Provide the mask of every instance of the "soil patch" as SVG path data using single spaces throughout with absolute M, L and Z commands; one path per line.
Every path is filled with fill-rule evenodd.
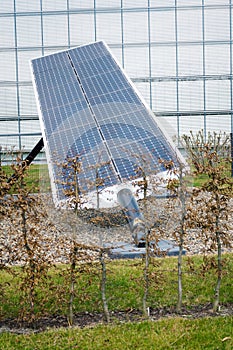
M 42 332 L 49 329 L 68 328 L 69 326 L 67 318 L 64 316 L 54 315 L 50 315 L 35 320 L 32 322 L 21 321 L 16 319 L 7 319 L 0 321 L 0 333 L 7 332 L 18 334 L 24 334 Z M 181 317 L 191 319 L 206 317 L 229 316 L 233 316 L 233 304 L 221 305 L 218 312 L 213 312 L 211 303 L 210 304 L 202 305 L 193 306 L 189 308 L 183 307 L 180 312 L 176 312 L 175 307 L 158 308 L 150 309 L 149 319 L 153 321 L 169 317 Z M 103 313 L 96 313 L 84 312 L 75 314 L 72 327 L 77 327 L 81 328 L 88 327 L 93 327 L 99 324 L 105 324 L 105 318 Z M 134 322 L 138 322 L 144 319 L 141 311 L 134 309 L 122 311 L 113 311 L 110 313 L 111 323 Z

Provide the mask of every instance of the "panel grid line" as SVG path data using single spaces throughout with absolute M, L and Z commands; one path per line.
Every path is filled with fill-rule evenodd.
M 44 134 L 47 141 L 51 170 L 52 181 L 58 182 L 61 175 L 59 175 L 53 154 L 57 152 L 62 161 L 78 156 L 82 162 L 83 172 L 78 175 L 79 183 L 83 186 L 81 191 L 94 191 L 96 178 L 96 167 L 100 167 L 99 171 L 104 181 L 103 188 L 110 187 L 138 177 L 137 170 L 139 166 L 145 167 L 148 174 L 155 174 L 165 170 L 159 159 L 172 160 L 176 163 L 178 159 L 184 160 L 161 129 L 152 113 L 141 98 L 131 82 L 113 56 L 105 43 L 101 41 L 32 60 L 32 70 L 38 97 L 38 102 L 40 109 L 40 119 L 44 129 Z M 64 199 L 63 187 L 57 185 L 55 196 L 58 202 Z M 63 173 L 62 177 L 67 178 L 67 174 Z M 145 156 L 148 160 L 145 165 Z

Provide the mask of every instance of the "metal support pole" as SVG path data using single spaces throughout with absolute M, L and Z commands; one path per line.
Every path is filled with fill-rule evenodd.
M 27 166 L 31 164 L 31 163 L 39 153 L 44 146 L 43 138 L 42 137 L 39 141 L 28 155 L 22 163 L 22 170 L 24 171 L 27 167 Z M 18 178 L 18 175 L 15 173 L 11 175 L 11 177 L 6 181 L 10 184 L 13 185 Z
M 125 188 L 118 192 L 117 197 L 119 203 L 123 208 L 125 214 L 127 218 L 132 235 L 136 245 L 139 247 L 145 246 L 145 228 L 143 215 L 141 213 L 138 206 L 137 202 L 132 193 L 129 189 Z

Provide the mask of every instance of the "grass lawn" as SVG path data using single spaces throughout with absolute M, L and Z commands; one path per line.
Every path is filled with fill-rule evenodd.
M 27 184 L 28 188 L 32 190 L 32 192 L 38 192 L 38 188 L 43 192 L 47 192 L 51 190 L 50 187 L 50 181 L 48 172 L 48 168 L 47 164 L 34 164 L 33 162 L 25 172 L 25 183 Z M 14 172 L 11 167 L 12 166 L 2 166 L 3 171 L 4 171 L 7 176 L 7 178 L 10 178 L 14 173 Z M 10 191 L 14 191 L 14 189 Z
M 187 314 L 182 317 L 170 317 L 162 318 L 157 321 L 145 320 L 138 322 L 121 322 L 113 318 L 111 324 L 100 324 L 83 328 L 75 327 L 55 329 L 49 329 L 41 333 L 19 334 L 4 331 L 0 335 L 0 350 L 17 349 L 91 349 L 159 349 L 233 349 L 233 317 L 225 315 L 195 319 Z M 110 310 L 127 310 L 131 308 L 141 309 L 143 290 L 143 271 L 144 263 L 140 260 L 120 260 L 107 262 L 107 278 L 106 291 Z M 155 308 L 175 307 L 177 298 L 176 258 L 158 258 L 151 262 L 151 274 L 148 306 Z M 54 314 L 67 315 L 69 292 L 69 266 L 59 265 L 54 267 L 49 271 L 48 282 L 41 290 L 37 290 L 36 309 L 38 313 L 36 316 Z M 216 279 L 215 269 L 212 269 L 203 275 L 201 269 L 203 261 L 201 256 L 195 256 L 191 258 L 184 257 L 184 304 L 186 308 L 190 308 L 194 305 L 204 305 L 211 302 Z M 93 312 L 101 312 L 102 308 L 99 284 L 101 275 L 97 265 L 92 268 L 77 268 L 76 285 L 74 307 L 76 313 L 84 311 Z M 27 307 L 27 299 L 20 289 L 23 275 L 18 267 L 13 269 L 15 274 L 0 270 L 0 286 L 3 292 L 0 296 L 0 306 L 2 325 L 5 318 L 18 317 L 20 307 Z M 233 254 L 226 254 L 220 299 L 221 304 L 233 304 Z
M 108 300 L 109 311 L 118 310 L 142 309 L 142 303 L 144 279 L 144 262 L 140 259 L 128 260 L 107 261 L 107 270 L 106 293 Z M 53 314 L 66 315 L 69 297 L 70 279 L 70 265 L 57 265 L 49 270 L 47 277 L 41 283 L 37 282 L 35 302 L 36 317 L 49 313 Z M 201 256 L 183 257 L 183 306 L 188 307 L 195 305 L 211 303 L 214 289 L 217 279 L 215 267 L 204 273 L 202 271 L 203 260 Z M 177 258 L 173 257 L 152 259 L 150 267 L 150 286 L 148 296 L 148 306 L 154 308 L 175 307 L 177 300 Z M 23 289 L 25 274 L 18 266 L 9 272 L 0 269 L 0 287 L 3 291 L 0 295 L 0 310 L 1 320 L 8 317 L 19 318 L 22 308 L 30 313 L 29 298 Z M 100 265 L 96 263 L 86 267 L 82 264 L 76 268 L 76 277 L 74 307 L 74 312 L 102 312 L 102 305 L 100 287 Z M 233 302 L 233 254 L 225 254 L 225 258 L 220 300 L 224 304 Z
M 135 323 L 127 323 L 107 325 L 100 325 L 83 329 L 77 328 L 73 328 L 54 330 L 49 330 L 45 332 L 36 334 L 18 335 L 3 332 L 0 336 L 0 350 L 11 350 L 15 349 L 19 350 L 60 349 L 64 350 L 68 349 L 95 350 L 99 349 L 124 350 L 138 349 L 142 350 L 147 349 L 165 350 L 170 349 L 200 350 L 213 349 L 213 350 L 222 349 L 229 350 L 233 348 L 233 317 L 217 317 L 191 320 L 178 318 L 162 319 L 158 321 L 146 321 Z

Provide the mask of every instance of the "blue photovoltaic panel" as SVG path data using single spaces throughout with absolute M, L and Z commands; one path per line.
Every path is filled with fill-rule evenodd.
M 69 158 L 79 156 L 82 163 L 82 170 L 79 175 L 79 183 L 83 191 L 92 191 L 95 187 L 96 172 L 95 167 L 97 163 L 102 165 L 99 170 L 99 174 L 105 181 L 103 186 L 111 186 L 136 177 L 138 166 L 145 167 L 145 156 L 147 157 L 146 166 L 147 173 L 157 173 L 163 170 L 158 159 L 177 160 L 177 154 L 159 127 L 152 113 L 146 106 L 121 68 L 117 63 L 106 44 L 101 41 L 32 60 L 32 74 L 38 102 L 40 118 L 47 156 L 49 160 L 50 174 L 57 202 L 64 199 L 61 183 L 61 173 L 56 161 L 64 162 Z

